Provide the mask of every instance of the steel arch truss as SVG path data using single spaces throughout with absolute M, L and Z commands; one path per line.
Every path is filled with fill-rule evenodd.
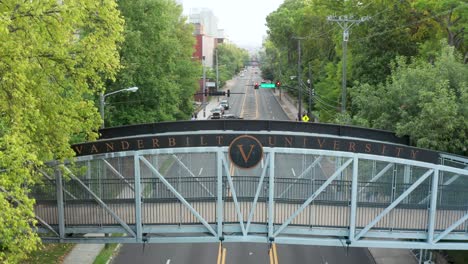
M 49 242 L 106 243 L 115 242 L 123 243 L 252 242 L 338 246 L 437 249 L 468 249 L 468 172 L 465 166 L 459 168 L 388 157 L 337 151 L 265 147 L 262 162 L 251 170 L 238 170 L 228 158 L 228 147 L 198 147 L 133 151 L 81 157 L 73 164 L 61 165 L 42 172 L 48 179 L 47 184 L 33 191 L 37 202 L 35 210 L 40 224 L 38 228 L 44 241 Z M 83 237 L 87 233 L 100 234 L 117 233 L 121 236 L 108 236 Z

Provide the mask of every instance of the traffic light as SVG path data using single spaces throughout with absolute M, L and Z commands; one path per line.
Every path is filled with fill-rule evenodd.
M 276 82 L 276 86 L 278 89 L 281 85 L 281 83 L 278 79 Z
M 205 89 L 204 92 L 204 96 L 208 96 L 208 89 Z
M 258 82 L 255 82 L 254 87 L 254 89 L 258 89 L 259 87 L 259 86 Z
M 227 97 L 230 97 L 230 89 L 228 89 L 227 92 Z

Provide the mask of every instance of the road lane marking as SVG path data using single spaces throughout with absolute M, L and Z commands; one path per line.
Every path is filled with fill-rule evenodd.
M 296 174 L 293 168 L 291 168 L 292 172 L 294 177 L 296 177 Z
M 218 253 L 217 264 L 220 264 L 222 256 L 222 245 L 223 244 L 219 243 Z
M 166 264 L 170 264 L 171 260 L 172 259 L 168 259 L 166 262 Z
M 244 88 L 244 92 L 242 105 L 241 110 L 240 117 L 242 117 L 243 119 L 244 115 L 244 108 L 247 95 L 248 92 L 247 87 L 248 87 L 247 84 Z M 250 83 L 251 79 L 250 77 L 249 83 Z
M 225 248 L 223 248 L 223 251 L 221 264 L 225 264 L 225 262 L 227 251 L 226 253 L 227 249 Z
M 200 169 L 198 176 L 200 176 L 203 170 L 203 167 L 201 168 Z
M 279 264 L 278 259 L 277 251 L 276 247 L 276 243 L 273 243 L 273 250 L 274 262 L 275 264 Z

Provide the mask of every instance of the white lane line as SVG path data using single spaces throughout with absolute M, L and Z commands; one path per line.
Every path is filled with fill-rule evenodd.
M 200 176 L 203 170 L 203 167 L 201 168 L 200 169 L 198 176 Z
M 293 168 L 291 168 L 292 172 L 294 176 L 295 178 L 296 176 L 296 174 Z
M 166 264 L 170 264 L 171 260 L 172 259 L 168 259 L 166 262 Z

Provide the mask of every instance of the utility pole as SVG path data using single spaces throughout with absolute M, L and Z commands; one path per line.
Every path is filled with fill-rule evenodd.
M 367 16 L 359 19 L 353 19 L 350 17 L 346 16 L 341 16 L 337 17 L 333 16 L 328 16 L 326 20 L 333 22 L 337 22 L 339 26 L 343 29 L 343 54 L 342 67 L 343 65 L 342 71 L 343 75 L 342 76 L 342 96 L 341 113 L 345 113 L 346 109 L 346 62 L 347 44 L 349 37 L 349 31 L 352 26 L 356 24 L 359 24 L 370 19 L 371 18 Z
M 314 95 L 313 92 L 313 83 L 312 79 L 311 68 L 310 62 L 309 60 L 308 67 L 308 71 L 309 79 L 308 77 L 309 89 L 309 99 L 308 110 L 308 114 L 310 117 L 312 110 L 312 96 Z
M 298 88 L 299 92 L 298 97 L 298 121 L 301 121 L 302 119 L 302 88 L 301 81 L 302 83 L 301 74 L 301 40 L 306 38 L 297 37 L 293 37 L 297 39 L 298 39 L 298 83 L 299 87 Z

